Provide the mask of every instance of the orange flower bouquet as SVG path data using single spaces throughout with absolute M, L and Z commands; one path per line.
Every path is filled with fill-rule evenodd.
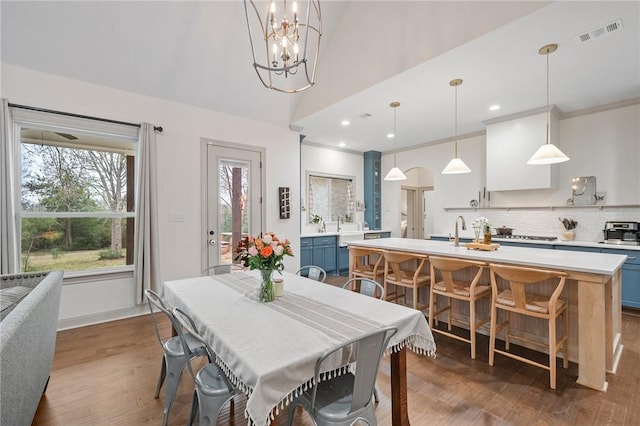
M 260 300 L 266 302 L 273 301 L 275 297 L 273 288 L 272 273 L 275 271 L 281 272 L 284 268 L 283 260 L 284 256 L 294 256 L 288 239 L 280 240 L 273 232 L 268 232 L 258 237 L 245 237 L 239 244 L 237 249 L 238 257 L 244 266 L 250 269 L 255 269 L 260 270 L 262 278 L 260 293 Z

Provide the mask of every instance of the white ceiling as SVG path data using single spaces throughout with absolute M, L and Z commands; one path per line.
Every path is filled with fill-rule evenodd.
M 538 47 L 556 42 L 560 49 L 550 57 L 551 100 L 565 113 L 640 97 L 640 2 L 540 2 L 322 1 L 323 35 L 317 85 L 300 94 L 290 95 L 269 91 L 260 84 L 253 69 L 242 0 L 225 1 L 55 2 L 10 1 L 1 1 L 2 62 L 253 119 L 300 127 L 308 142 L 337 146 L 341 140 L 353 151 L 388 150 L 393 146 L 385 136 L 394 127 L 390 101 L 401 101 L 398 111 L 397 142 L 399 147 L 428 143 L 453 136 L 454 92 L 447 82 L 455 77 L 465 80 L 458 92 L 459 135 L 484 129 L 483 120 L 540 107 L 545 104 L 545 58 L 537 53 Z M 620 18 L 624 28 L 581 44 L 574 36 Z M 488 112 L 489 105 L 496 103 L 503 107 L 497 112 Z M 348 128 L 339 124 L 344 118 L 353 122 Z M 371 118 L 359 118 L 367 112 Z

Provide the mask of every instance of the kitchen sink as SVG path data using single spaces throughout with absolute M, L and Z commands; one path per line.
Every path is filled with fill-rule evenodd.
M 342 232 L 338 234 L 338 245 L 341 246 L 346 246 L 348 242 L 352 241 L 363 240 L 364 238 L 364 232 L 360 231 L 345 231 L 347 232 Z

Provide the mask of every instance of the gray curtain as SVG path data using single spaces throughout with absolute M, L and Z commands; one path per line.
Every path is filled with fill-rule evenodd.
M 139 140 L 136 158 L 136 174 L 135 232 L 134 273 L 136 284 L 136 304 L 144 303 L 144 290 L 149 289 L 160 291 L 162 281 L 160 276 L 159 257 L 158 217 L 157 208 L 158 204 L 156 146 L 156 137 L 154 126 L 148 123 L 142 123 L 139 134 Z
M 18 248 L 18 235 L 16 221 L 15 177 L 16 169 L 16 143 L 13 138 L 14 126 L 7 99 L 2 99 L 0 107 L 0 274 L 7 274 L 19 272 L 20 266 L 20 254 Z

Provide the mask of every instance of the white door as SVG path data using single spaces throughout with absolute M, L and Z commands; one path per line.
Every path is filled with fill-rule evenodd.
M 206 145 L 207 162 L 206 169 L 207 176 L 206 181 L 206 260 L 202 270 L 215 265 L 232 263 L 238 243 L 243 236 L 250 235 L 254 236 L 261 232 L 262 224 L 262 184 L 263 180 L 262 161 L 263 151 L 249 147 L 218 145 L 210 143 Z

